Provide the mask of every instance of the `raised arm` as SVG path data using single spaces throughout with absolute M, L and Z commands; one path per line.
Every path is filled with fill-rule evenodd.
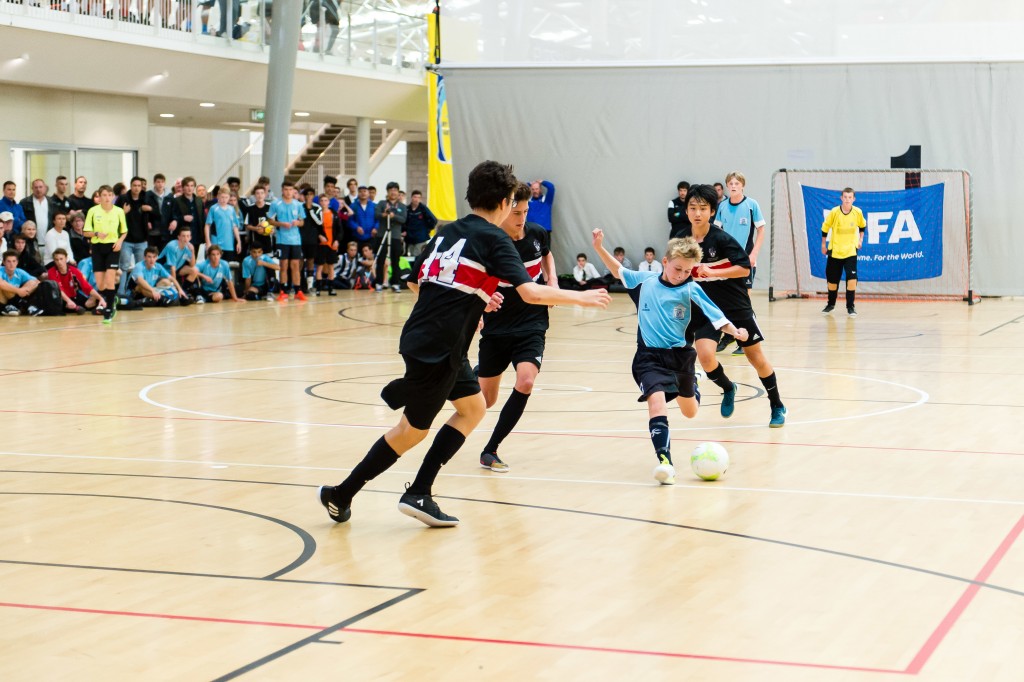
M 603 240 L 604 238 L 603 231 L 599 228 L 593 230 L 592 237 L 592 241 L 594 248 L 601 260 L 608 269 L 610 274 L 617 279 L 621 279 L 622 264 L 603 246 Z

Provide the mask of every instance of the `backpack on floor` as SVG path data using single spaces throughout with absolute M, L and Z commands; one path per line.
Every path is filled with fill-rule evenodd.
M 62 296 L 58 284 L 52 281 L 44 280 L 38 286 L 30 298 L 30 304 L 42 310 L 42 315 L 51 316 L 64 315 Z

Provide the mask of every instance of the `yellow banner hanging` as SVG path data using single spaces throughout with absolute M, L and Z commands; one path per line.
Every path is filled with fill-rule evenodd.
M 451 146 L 445 84 L 442 75 L 428 70 L 426 74 L 428 97 L 428 202 L 431 210 L 438 219 L 449 221 L 457 218 L 451 154 Z M 429 13 L 428 18 L 428 41 L 430 48 L 429 54 L 434 54 L 438 38 L 436 13 Z

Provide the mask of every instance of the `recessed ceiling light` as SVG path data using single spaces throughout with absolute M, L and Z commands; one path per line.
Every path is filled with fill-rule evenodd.
M 198 106 L 205 108 L 212 108 L 216 106 L 215 103 L 211 102 L 201 102 Z
M 310 113 L 308 112 L 296 111 L 294 115 L 297 117 L 309 117 Z
M 379 125 L 383 125 L 387 123 L 387 121 L 382 119 L 377 119 L 373 121 L 373 123 Z
M 162 118 L 174 118 L 175 115 L 172 113 L 161 113 L 160 116 Z

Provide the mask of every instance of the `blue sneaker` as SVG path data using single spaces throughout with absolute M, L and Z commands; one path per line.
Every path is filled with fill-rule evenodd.
M 783 406 L 778 407 L 773 407 L 771 411 L 771 418 L 769 424 L 769 428 L 780 428 L 784 426 L 785 420 L 785 416 L 787 412 L 786 408 Z
M 727 418 L 731 417 L 734 411 L 734 404 L 737 391 L 737 385 L 734 381 L 731 389 L 723 393 L 721 405 L 721 415 L 723 418 Z
M 738 345 L 737 346 L 734 350 L 731 355 L 734 356 L 741 356 L 745 355 L 745 354 L 743 349 L 744 348 Z

